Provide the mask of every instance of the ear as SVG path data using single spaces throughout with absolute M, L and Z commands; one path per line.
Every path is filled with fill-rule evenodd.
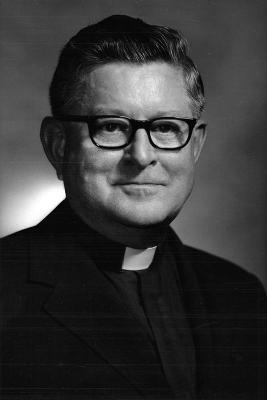
M 193 132 L 193 138 L 192 136 L 193 144 L 193 154 L 195 163 L 197 162 L 204 144 L 206 139 L 206 129 L 207 125 L 203 120 L 199 120 L 195 126 Z
M 59 180 L 63 180 L 62 173 L 62 169 L 64 158 L 65 149 L 66 141 L 66 135 L 65 130 L 63 124 L 52 117 L 45 117 L 43 121 L 42 120 L 40 135 L 42 144 L 46 155 L 48 159 L 55 169 Z

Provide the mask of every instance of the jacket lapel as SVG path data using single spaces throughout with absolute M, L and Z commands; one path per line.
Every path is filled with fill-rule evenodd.
M 185 311 L 188 322 L 191 329 L 195 347 L 196 367 L 196 377 L 197 393 L 201 393 L 202 389 L 211 388 L 214 370 L 213 344 L 212 333 L 213 327 L 219 324 L 209 317 L 203 296 L 203 293 L 198 280 L 194 266 L 194 261 L 191 255 L 187 250 L 187 247 L 183 245 L 172 231 L 169 238 L 173 245 L 173 250 L 176 256 L 178 271 L 181 283 L 181 288 Z
M 105 276 L 96 266 L 71 235 L 67 234 L 49 234 L 41 232 L 32 239 L 31 250 L 32 267 L 30 277 L 31 282 L 37 282 L 50 286 L 51 293 L 42 306 L 59 324 L 64 326 L 88 347 L 98 353 L 101 358 L 111 366 L 135 388 L 145 386 L 150 382 L 152 387 L 163 378 L 160 366 L 148 333 L 144 329 L 143 325 L 134 318 L 122 301 L 118 293 Z

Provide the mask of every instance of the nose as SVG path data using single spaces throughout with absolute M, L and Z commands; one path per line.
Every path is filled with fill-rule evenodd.
M 128 159 L 135 163 L 141 168 L 145 168 L 149 165 L 154 165 L 157 161 L 157 150 L 152 145 L 149 140 L 147 133 L 144 128 L 139 128 L 135 133 L 132 141 L 127 149 Z

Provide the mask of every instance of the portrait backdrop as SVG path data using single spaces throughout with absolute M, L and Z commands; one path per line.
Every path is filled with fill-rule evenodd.
M 207 104 L 204 116 L 208 123 L 208 136 L 199 164 L 193 194 L 179 216 L 173 223 L 174 228 L 184 242 L 234 261 L 257 275 L 267 285 L 265 244 L 266 240 L 266 194 L 265 190 L 266 172 L 266 93 L 267 73 L 266 34 L 267 2 L 259 0 L 109 0 L 0 0 L 0 74 L 1 194 L 1 236 L 37 223 L 64 198 L 63 187 L 44 155 L 39 138 L 40 123 L 43 117 L 50 114 L 48 99 L 48 87 L 62 46 L 81 28 L 113 14 L 127 14 L 144 19 L 148 23 L 171 26 L 183 32 L 190 45 L 190 54 L 200 70 L 204 81 Z

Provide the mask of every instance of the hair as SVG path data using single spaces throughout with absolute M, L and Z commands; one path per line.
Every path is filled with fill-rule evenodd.
M 179 32 L 171 28 L 147 24 L 143 20 L 121 15 L 113 15 L 95 24 L 85 27 L 72 37 L 62 49 L 56 69 L 54 73 L 49 92 L 51 108 L 53 116 L 65 113 L 72 105 L 82 104 L 86 90 L 84 83 L 86 75 L 98 66 L 114 62 L 119 62 L 137 64 L 143 64 L 153 62 L 165 62 L 179 68 L 183 71 L 187 93 L 192 103 L 193 111 L 199 117 L 204 107 L 204 87 L 199 71 L 189 56 L 187 42 Z

